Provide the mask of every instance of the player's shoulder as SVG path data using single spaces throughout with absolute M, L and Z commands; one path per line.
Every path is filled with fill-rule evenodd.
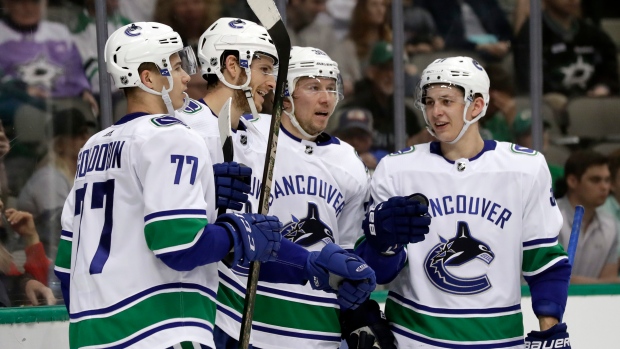
M 368 171 L 361 158 L 353 146 L 348 143 L 326 133 L 322 133 L 319 139 L 317 139 L 317 145 L 322 149 L 321 156 L 322 161 L 327 162 L 332 166 L 341 168 L 345 172 L 359 181 L 365 181 Z
M 390 165 L 394 164 L 397 165 L 401 165 L 405 163 L 410 163 L 414 159 L 422 158 L 427 157 L 431 154 L 431 143 L 423 143 L 409 146 L 394 152 L 388 154 L 381 159 L 380 161 Z
M 271 124 L 271 120 L 272 116 L 270 114 L 260 113 L 255 117 L 252 113 L 248 114 L 244 114 L 241 119 L 241 123 L 242 122 L 250 128 L 252 127 L 262 134 L 263 136 L 268 137 L 269 135 Z
M 183 138 L 192 138 L 197 137 L 201 139 L 201 137 L 182 120 L 173 115 L 163 114 L 145 114 L 138 117 L 135 123 L 128 124 L 127 126 L 132 128 L 131 133 L 145 140 L 153 138 L 157 138 L 166 137 L 166 138 L 175 137 L 179 140 Z M 122 124 L 117 123 L 118 126 L 122 126 Z M 123 118 L 119 121 L 122 122 Z
M 189 98 L 187 102 L 184 107 L 175 111 L 175 115 L 179 116 L 190 115 L 199 115 L 203 114 L 212 115 L 216 115 L 212 111 L 206 104 L 203 100 L 197 100 Z
M 542 164 L 546 164 L 546 162 L 543 154 L 538 151 L 509 142 L 505 142 L 495 141 L 496 146 L 495 150 L 498 156 L 504 159 L 509 163 L 512 163 L 516 166 L 530 165 L 534 166 Z

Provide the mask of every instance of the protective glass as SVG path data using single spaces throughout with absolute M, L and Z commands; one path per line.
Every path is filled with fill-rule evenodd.
M 181 64 L 182 68 L 187 74 L 192 75 L 196 74 L 197 70 L 197 66 L 198 66 L 196 57 L 194 52 L 191 46 L 186 46 L 180 51 L 178 53 L 181 60 Z
M 310 79 L 301 80 L 297 82 L 295 90 L 310 96 L 316 96 L 317 94 L 324 93 L 328 95 L 328 99 L 338 102 L 344 98 L 342 80 L 339 74 L 334 84 L 334 79 L 330 77 L 309 77 Z

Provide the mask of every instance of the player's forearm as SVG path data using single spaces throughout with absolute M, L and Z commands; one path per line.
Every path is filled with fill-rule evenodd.
M 392 281 L 404 267 L 407 259 L 407 252 L 406 248 L 402 250 L 398 253 L 392 256 L 388 256 L 384 255 L 369 245 L 365 239 L 356 247 L 354 252 L 364 260 L 376 272 L 377 284 L 386 284 Z
M 557 318 L 550 316 L 538 316 L 539 322 L 540 331 L 544 331 L 552 327 L 558 323 L 560 322 Z
M 529 285 L 532 298 L 532 306 L 534 313 L 538 316 L 550 316 L 558 319 L 562 318 L 566 304 L 571 267 L 567 259 L 563 259 L 543 272 L 533 276 L 526 276 L 525 278 Z
M 232 243 L 232 239 L 228 231 L 222 227 L 214 224 L 208 224 L 203 230 L 201 235 L 196 242 L 192 246 L 182 250 L 161 254 L 157 256 L 169 267 L 178 271 L 189 271 L 199 266 L 220 261 L 228 254 L 231 249 Z
M 301 246 L 296 244 L 285 238 L 281 239 L 281 246 L 278 253 L 278 257 L 276 261 L 263 263 L 260 270 L 259 279 L 261 281 L 275 283 L 298 284 L 305 285 L 308 280 L 304 276 L 303 272 L 305 268 L 309 253 L 306 249 Z

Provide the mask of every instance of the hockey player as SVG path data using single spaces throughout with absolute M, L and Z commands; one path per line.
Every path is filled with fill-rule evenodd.
M 170 113 L 184 105 L 184 96 L 195 62 L 191 48 L 183 48 L 180 36 L 168 26 L 152 22 L 137 22 L 118 29 L 107 40 L 105 51 L 107 67 L 117 87 L 124 89 L 128 102 L 128 114 L 113 125 L 91 137 L 80 152 L 74 186 L 66 201 L 62 216 L 62 234 L 55 269 L 59 277 L 70 318 L 70 347 L 125 348 L 168 348 L 187 341 L 201 343 L 201 348 L 215 348 L 212 336 L 218 281 L 216 263 L 232 250 L 235 261 L 265 261 L 275 259 L 280 246 L 280 223 L 276 217 L 253 214 L 225 214 L 215 219 L 215 191 L 211 160 L 203 139 Z
M 266 93 L 275 87 L 274 66 L 277 62 L 277 52 L 266 29 L 250 21 L 232 18 L 220 18 L 201 36 L 198 54 L 203 76 L 209 83 L 209 92 L 201 101 L 190 101 L 190 107 L 176 113 L 179 117 L 204 137 L 215 162 L 223 161 L 216 116 L 212 110 L 219 110 L 228 98 L 233 98 L 230 116 L 235 135 L 235 160 L 252 168 L 253 180 L 252 199 L 238 200 L 244 190 L 241 181 L 234 179 L 222 183 L 221 188 L 229 188 L 228 193 L 218 193 L 218 205 L 239 210 L 245 203 L 245 213 L 258 209 L 259 190 L 265 156 L 267 136 L 265 132 L 256 128 L 255 123 L 268 124 L 269 116 L 259 116 Z M 312 285 L 320 290 L 337 293 L 330 299 L 332 310 L 337 297 L 346 307 L 354 307 L 366 299 L 374 288 L 374 272 L 370 269 L 365 269 L 363 261 L 329 241 L 310 251 L 287 240 L 280 251 L 287 250 L 271 265 L 278 277 L 276 282 L 295 284 L 305 284 L 312 279 Z M 247 281 L 238 279 L 231 269 L 220 263 L 221 295 L 239 294 L 233 298 L 234 304 L 220 304 L 219 310 L 230 308 L 234 314 L 228 321 L 239 322 L 244 297 L 238 290 L 244 288 Z M 342 284 L 329 286 L 324 278 L 327 272 L 336 273 L 345 278 Z M 215 168 L 216 174 L 225 176 L 244 171 L 243 167 L 235 169 L 217 164 Z M 336 206 L 335 202 L 344 203 L 342 196 L 332 196 L 329 201 Z M 243 112 L 252 111 L 252 116 L 247 119 L 241 117 Z M 320 268 L 316 266 L 327 260 L 331 260 Z M 256 316 L 264 311 L 255 310 Z M 362 268 L 356 271 L 353 264 Z M 240 333 L 237 325 L 235 336 Z M 323 292 L 319 292 L 324 297 L 328 296 Z
M 342 94 L 337 63 L 319 49 L 308 47 L 293 47 L 290 56 L 287 88 L 270 199 L 270 213 L 286 217 L 282 235 L 297 246 L 309 251 L 323 251 L 334 243 L 352 251 L 355 240 L 362 234 L 361 225 L 365 212 L 364 205 L 368 197 L 369 176 L 365 167 L 351 146 L 323 132 Z M 263 263 L 261 270 L 252 328 L 252 344 L 254 348 L 338 348 L 341 341 L 339 318 L 340 310 L 355 309 L 364 299 L 354 301 L 317 291 L 314 284 L 303 285 L 275 284 L 291 278 L 273 263 Z M 240 327 L 240 302 L 246 283 L 247 269 L 238 266 L 233 269 L 235 276 L 223 275 L 220 294 L 215 335 L 217 345 L 222 348 L 236 348 Z M 263 161 L 253 164 L 252 192 L 245 208 L 258 206 L 259 190 Z M 262 118 L 255 123 L 264 133 L 266 123 Z M 283 246 L 280 252 L 289 254 Z
M 390 155 L 382 160 L 374 173 L 371 185 L 371 208 L 363 225 L 365 240 L 355 249 L 377 272 L 378 283 L 391 282 L 386 308 L 386 315 L 392 326 L 399 348 L 524 348 L 523 325 L 520 302 L 520 274 L 524 276 L 530 287 L 533 309 L 540 322 L 540 330 L 528 334 L 525 348 L 570 348 L 565 324 L 560 323 L 565 308 L 571 267 L 558 240 L 562 219 L 551 190 L 551 177 L 542 154 L 510 143 L 482 140 L 477 122 L 485 114 L 489 101 L 489 78 L 479 63 L 469 57 L 452 57 L 436 60 L 424 69 L 416 94 L 418 107 L 422 110 L 429 132 L 440 141 L 413 146 Z M 420 236 L 416 244 L 401 243 L 393 233 L 397 222 L 386 214 L 394 196 L 424 193 L 428 198 L 428 212 L 432 218 L 429 234 Z

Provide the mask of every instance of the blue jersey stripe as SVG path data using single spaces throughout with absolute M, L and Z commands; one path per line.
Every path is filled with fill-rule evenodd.
M 507 307 L 492 308 L 476 309 L 459 309 L 437 308 L 422 305 L 412 301 L 392 291 L 390 291 L 387 297 L 391 297 L 399 301 L 422 311 L 438 314 L 459 315 L 489 314 L 498 314 L 508 312 L 520 311 L 521 307 L 519 303 L 515 305 Z
M 527 241 L 523 243 L 523 247 L 528 247 L 533 246 L 546 244 L 555 243 L 558 241 L 558 236 L 551 238 L 539 239 L 528 241 Z
M 207 330 L 213 334 L 213 328 L 205 323 L 190 321 L 183 321 L 181 322 L 174 322 L 165 324 L 151 329 L 127 341 L 111 346 L 101 348 L 108 349 L 119 349 L 126 348 L 156 333 L 167 329 L 185 327 L 199 327 Z
M 443 348 L 458 349 L 486 349 L 507 348 L 525 344 L 523 339 L 513 340 L 507 342 L 487 344 L 476 343 L 468 344 L 461 344 L 449 343 L 438 341 L 420 336 L 393 326 L 392 327 L 393 332 L 397 333 L 401 335 L 415 340 L 426 344 L 435 346 Z
M 197 215 L 206 216 L 206 210 L 198 209 L 181 209 L 177 210 L 172 210 L 155 212 L 148 215 L 144 217 L 145 223 L 153 219 L 161 217 L 173 216 L 182 215 Z
M 296 293 L 290 291 L 280 290 L 268 287 L 262 285 L 258 285 L 257 290 L 258 291 L 264 292 L 268 293 L 305 301 L 310 301 L 320 303 L 334 304 L 338 304 L 337 299 L 333 298 L 319 297 L 315 296 Z M 220 278 L 221 278 L 227 282 L 236 289 L 242 293 L 246 292 L 245 288 L 240 285 L 235 281 L 221 272 L 218 272 Z
M 70 318 L 75 320 L 84 317 L 97 315 L 101 315 L 115 311 L 132 303 L 148 295 L 162 290 L 179 288 L 186 289 L 194 289 L 208 294 L 215 299 L 216 295 L 215 291 L 201 285 L 185 283 L 170 283 L 153 287 L 140 292 L 117 303 L 105 308 L 91 310 L 70 314 Z

